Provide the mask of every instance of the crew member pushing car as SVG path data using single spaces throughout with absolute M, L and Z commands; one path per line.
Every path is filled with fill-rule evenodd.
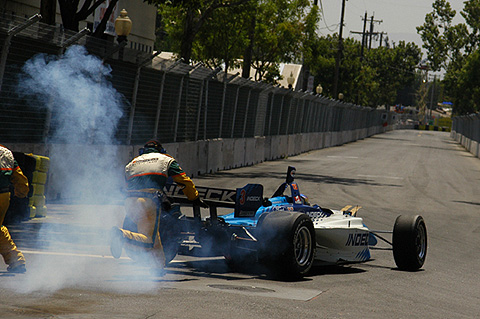
M 193 182 L 186 174 L 173 157 L 167 154 L 158 141 L 151 140 L 139 151 L 140 155 L 125 166 L 125 177 L 127 185 L 127 197 L 125 201 L 126 216 L 124 220 L 128 220 L 129 227 L 120 228 L 113 227 L 111 237 L 111 252 L 113 257 L 120 258 L 124 246 L 128 255 L 133 259 L 143 263 L 152 262 L 152 269 L 159 275 L 164 275 L 165 256 L 159 232 L 160 216 L 161 205 L 158 201 L 158 192 L 162 190 L 166 183 L 168 177 L 172 177 L 175 182 L 183 187 L 183 192 L 193 204 L 203 207 L 208 207 L 201 200 Z
M 26 271 L 24 255 L 19 251 L 13 241 L 7 228 L 3 225 L 4 219 L 10 203 L 10 184 L 13 184 L 14 188 L 14 195 L 17 197 L 22 198 L 26 197 L 29 191 L 28 180 L 23 173 L 10 150 L 0 144 L 0 226 L 0 253 L 8 266 L 7 270 L 10 272 L 19 273 L 23 273 Z

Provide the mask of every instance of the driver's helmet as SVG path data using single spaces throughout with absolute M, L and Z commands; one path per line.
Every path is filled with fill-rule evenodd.
M 144 146 L 144 147 L 139 149 L 139 155 L 143 155 L 147 148 L 148 149 L 153 149 L 160 153 L 165 154 L 166 154 L 166 150 L 164 149 L 159 141 L 155 140 L 149 140 Z
M 301 199 L 303 204 L 306 205 L 310 205 L 310 203 L 307 196 L 303 194 L 300 194 Z

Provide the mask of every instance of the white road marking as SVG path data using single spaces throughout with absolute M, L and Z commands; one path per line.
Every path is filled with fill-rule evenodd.
M 45 255 L 66 256 L 81 257 L 102 258 L 112 258 L 113 260 L 113 256 L 103 255 L 84 254 L 78 253 L 61 252 L 45 251 L 39 251 L 25 250 L 21 249 L 22 253 L 32 254 Z M 130 259 L 127 257 L 122 257 L 119 259 Z
M 358 174 L 360 175 L 356 175 L 360 177 L 375 178 L 382 178 L 391 179 L 402 180 L 405 178 L 401 177 L 389 176 L 369 175 L 364 175 Z
M 329 158 L 338 158 L 343 159 L 341 158 L 346 159 L 357 159 L 360 157 L 352 156 L 326 156 Z
M 114 257 L 109 255 L 101 255 L 89 254 L 77 253 L 63 252 L 45 251 L 37 250 L 39 251 L 30 250 L 26 250 L 22 249 L 21 251 L 22 253 L 31 254 L 41 255 L 62 256 L 80 257 L 99 258 L 105 258 L 114 259 Z M 186 259 L 182 260 L 182 258 L 178 256 L 174 259 L 174 260 L 170 261 L 170 264 L 179 263 L 181 263 L 189 260 Z M 202 258 L 202 260 L 214 259 L 218 259 L 220 257 L 204 257 L 206 258 Z M 119 259 L 128 260 L 131 258 L 125 256 L 124 257 L 120 257 Z

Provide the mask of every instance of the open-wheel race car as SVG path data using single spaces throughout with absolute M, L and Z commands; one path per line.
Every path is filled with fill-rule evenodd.
M 286 180 L 270 198 L 263 197 L 263 186 L 259 184 L 249 184 L 235 190 L 204 187 L 197 187 L 202 198 L 209 206 L 209 217 L 201 217 L 200 207 L 193 207 L 193 217 L 182 214 L 179 207 L 189 203 L 177 185 L 169 184 L 165 187 L 165 195 L 172 204 L 161 213 L 160 232 L 168 263 L 179 253 L 206 256 L 224 256 L 228 264 L 233 267 L 250 262 L 262 264 L 271 272 L 286 279 L 299 279 L 309 272 L 313 264 L 330 265 L 366 262 L 371 259 L 370 249 L 381 240 L 389 245 L 385 249 L 392 249 L 395 262 L 399 269 L 411 271 L 420 269 L 424 263 L 427 251 L 427 233 L 424 219 L 420 216 L 398 216 L 393 227 L 393 231 L 374 231 L 365 226 L 362 218 L 357 216 L 358 207 L 346 206 L 340 210 L 333 210 L 310 204 L 306 196 L 300 193 L 298 185 L 294 180 L 295 167 L 288 167 Z M 217 208 L 234 209 L 230 214 L 218 216 Z M 391 234 L 391 240 L 384 238 L 385 234 Z

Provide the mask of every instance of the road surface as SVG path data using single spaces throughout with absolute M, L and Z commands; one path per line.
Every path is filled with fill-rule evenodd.
M 370 228 L 391 230 L 396 217 L 401 214 L 421 214 L 425 219 L 428 232 L 428 253 L 424 268 L 417 272 L 404 272 L 396 270 L 391 251 L 372 250 L 373 260 L 365 264 L 331 267 L 315 267 L 303 281 L 287 282 L 272 280 L 253 267 L 242 273 L 230 272 L 222 258 L 201 258 L 177 256 L 163 278 L 152 276 L 147 270 L 137 266 L 124 255 L 119 261 L 111 258 L 107 242 L 107 233 L 111 226 L 122 222 L 123 208 L 117 205 L 74 205 L 48 204 L 48 217 L 10 226 L 12 235 L 27 258 L 28 273 L 12 275 L 6 272 L 6 267 L 0 269 L 0 318 L 274 318 L 477 318 L 480 314 L 480 161 L 457 144 L 444 132 L 397 130 L 345 145 L 311 152 L 290 158 L 194 178 L 196 185 L 231 188 L 240 187 L 247 183 L 263 183 L 266 195 L 272 194 L 284 178 L 287 166 L 296 166 L 296 179 L 301 191 L 309 196 L 310 202 L 337 210 L 348 204 L 363 206 L 359 213 Z

